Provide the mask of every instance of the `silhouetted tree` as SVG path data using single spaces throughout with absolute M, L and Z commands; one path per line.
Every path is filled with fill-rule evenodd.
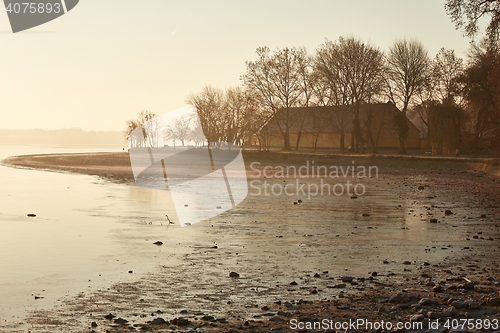
M 465 35 L 472 39 L 479 33 L 479 23 L 480 19 L 486 16 L 490 16 L 490 21 L 485 31 L 491 42 L 497 41 L 500 28 L 500 1 L 496 0 L 447 0 L 445 6 L 445 7 L 447 13 L 455 24 L 456 28 L 464 31 Z
M 241 78 L 244 84 L 253 95 L 254 95 L 269 114 L 273 115 L 277 126 L 283 137 L 284 143 L 283 150 L 291 150 L 290 135 L 290 128 L 297 120 L 292 115 L 289 108 L 300 106 L 304 98 L 303 79 L 302 80 L 303 71 L 301 67 L 307 54 L 304 49 L 290 48 L 278 49 L 271 55 L 268 47 L 261 47 L 256 50 L 257 58 L 255 61 L 246 61 L 246 72 Z
M 430 61 L 427 52 L 421 43 L 415 40 L 405 40 L 396 40 L 390 48 L 386 58 L 386 68 L 385 73 L 386 79 L 387 95 L 390 100 L 401 110 L 401 114 L 397 116 L 394 120 L 398 130 L 399 138 L 399 154 L 406 154 L 405 141 L 408 135 L 409 128 L 407 122 L 407 111 L 414 97 L 419 90 L 423 89 L 430 75 Z

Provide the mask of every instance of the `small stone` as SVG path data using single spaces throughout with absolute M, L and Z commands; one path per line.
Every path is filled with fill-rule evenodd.
M 435 218 L 431 218 L 433 219 L 430 219 L 430 223 L 436 223 L 439 221 Z
M 95 321 L 91 323 L 91 327 L 94 328 L 98 327 L 98 325 Z
M 495 297 L 487 299 L 487 304 L 493 306 L 500 306 L 500 298 L 498 297 Z
M 480 305 L 479 303 L 472 300 L 467 300 L 469 301 L 465 301 L 466 306 L 471 309 L 479 309 Z
M 295 281 L 293 281 L 289 284 L 292 286 L 296 286 L 298 283 Z
M 418 304 L 423 305 L 428 305 L 432 304 L 432 299 L 430 298 L 424 298 L 420 299 L 420 300 Z
M 443 311 L 443 316 L 446 317 L 450 317 L 455 316 L 459 313 L 458 312 L 455 307 L 452 306 Z
M 170 321 L 171 324 L 178 326 L 187 326 L 191 323 L 190 322 L 188 319 L 180 317 L 181 318 L 175 318 Z
M 369 217 L 370 215 L 371 214 L 363 213 L 362 216 L 365 217 Z
M 162 318 L 160 317 L 158 317 L 154 319 L 151 323 L 151 325 L 169 325 L 169 323 Z
M 36 217 L 36 214 L 30 213 L 26 215 L 29 217 Z
M 434 286 L 432 289 L 433 292 L 441 292 L 443 290 L 442 286 L 438 284 L 439 285 Z
M 426 317 L 422 314 L 417 314 L 413 316 L 410 319 L 411 322 L 419 322 L 421 321 Z
M 281 318 L 277 316 L 274 316 L 270 318 L 269 321 L 276 322 L 280 322 L 284 320 L 282 319 Z
M 129 270 L 128 273 L 131 274 L 134 272 L 131 270 Z
M 423 190 L 426 188 L 424 186 L 420 185 L 418 188 L 418 190 Z
M 105 319 L 110 320 L 116 317 L 112 314 L 110 312 L 108 315 L 104 316 Z
M 341 278 L 342 282 L 352 282 L 353 279 L 355 279 L 351 276 L 344 276 L 342 277 Z
M 411 262 L 409 261 L 404 261 L 403 264 L 406 265 L 411 265 Z
M 163 245 L 163 242 L 161 241 L 157 241 L 152 244 L 156 245 L 160 246 Z
M 440 318 L 440 314 L 437 312 L 433 311 L 429 311 L 427 314 L 427 317 L 431 319 L 436 319 Z
M 234 278 L 239 278 L 240 276 L 238 273 L 234 272 L 230 272 L 229 275 L 229 277 Z
M 453 215 L 453 212 L 450 210 L 445 210 L 445 215 Z
M 126 325 L 128 322 L 129 321 L 122 318 L 118 318 L 114 320 L 114 324 L 115 323 L 119 325 Z

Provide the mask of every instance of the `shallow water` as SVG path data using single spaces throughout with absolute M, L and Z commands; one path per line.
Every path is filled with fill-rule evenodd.
M 91 176 L 18 169 L 0 166 L 0 188 L 2 192 L 0 204 L 0 292 L 0 319 L 21 321 L 27 311 L 50 307 L 62 296 L 72 296 L 79 292 L 102 288 L 113 283 L 138 278 L 138 274 L 149 271 L 157 264 L 156 260 L 144 260 L 144 256 L 155 255 L 160 250 L 152 244 L 167 228 L 161 228 L 165 220 L 164 215 L 168 210 L 165 192 L 152 191 L 132 186 L 123 186 L 109 183 Z M 47 146 L 29 147 L 0 146 L 0 158 L 16 155 L 39 153 L 118 151 L 116 147 L 51 147 Z M 177 235 L 169 228 L 174 240 Z M 27 217 L 29 213 L 36 214 L 36 217 Z M 127 273 L 133 266 L 133 274 Z M 162 252 L 168 252 L 168 248 L 164 247 Z
M 293 204 L 299 197 L 254 195 L 253 190 L 239 206 L 207 221 L 190 227 L 168 226 L 164 215 L 176 216 L 169 202 L 168 192 L 110 183 L 91 176 L 17 169 L 0 166 L 0 186 L 2 193 L 0 204 L 0 292 L 0 318 L 5 322 L 21 322 L 29 311 L 64 305 L 59 300 L 106 289 L 117 282 L 137 281 L 146 276 L 153 277 L 152 282 L 166 280 L 167 284 L 161 287 L 175 302 L 172 308 L 208 306 L 212 311 L 223 311 L 219 304 L 209 300 L 219 297 L 238 299 L 245 304 L 256 297 L 255 286 L 267 291 L 266 297 L 277 297 L 284 291 L 275 285 L 286 285 L 310 273 L 328 271 L 331 276 L 367 274 L 375 269 L 383 274 L 395 269 L 393 265 L 381 265 L 383 259 L 400 264 L 406 260 L 421 264 L 425 261 L 437 261 L 453 253 L 454 249 L 442 250 L 449 244 L 463 240 L 464 230 L 451 230 L 443 224 L 429 224 L 425 204 L 436 201 L 423 192 L 407 200 L 400 181 L 384 175 L 382 169 L 380 178 L 365 180 L 366 194 L 356 199 L 345 196 L 328 196 L 300 197 L 304 202 L 297 205 Z M 0 157 L 33 153 L 112 151 L 117 148 L 87 147 L 0 147 Z M 226 277 L 229 271 L 239 271 L 243 278 L 236 284 Z M 414 183 L 425 182 L 425 178 L 415 175 L 410 177 Z M 151 244 L 159 239 L 165 244 L 160 247 Z M 222 290 L 231 290 L 230 295 L 222 296 Z M 26 217 L 28 213 L 37 214 L 35 218 Z M 217 243 L 218 249 L 210 248 Z

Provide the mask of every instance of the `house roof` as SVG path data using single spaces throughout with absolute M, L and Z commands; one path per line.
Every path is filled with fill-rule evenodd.
M 278 110 L 274 116 L 270 118 L 263 128 L 263 130 L 267 130 L 272 132 L 279 131 L 277 119 L 281 126 L 288 120 L 290 132 L 297 132 L 300 130 L 304 132 L 309 132 L 338 133 L 342 127 L 345 132 L 351 132 L 353 125 L 353 106 L 342 106 L 323 106 L 283 108 Z M 361 104 L 359 112 L 359 117 L 362 127 L 366 122 L 370 114 L 372 117 L 372 123 L 378 123 L 383 122 L 383 125 L 388 125 L 393 126 L 394 115 L 400 112 L 398 108 L 391 102 L 379 103 Z M 407 118 L 408 125 L 412 127 L 419 133 L 419 129 Z

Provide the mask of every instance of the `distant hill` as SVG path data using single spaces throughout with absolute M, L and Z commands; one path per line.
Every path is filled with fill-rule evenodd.
M 68 129 L 48 130 L 37 129 L 21 130 L 12 130 L 0 129 L 0 144 L 73 144 L 77 145 L 86 144 L 94 145 L 109 144 L 126 145 L 126 141 L 122 132 L 116 131 L 85 131 L 79 128 L 72 128 Z

